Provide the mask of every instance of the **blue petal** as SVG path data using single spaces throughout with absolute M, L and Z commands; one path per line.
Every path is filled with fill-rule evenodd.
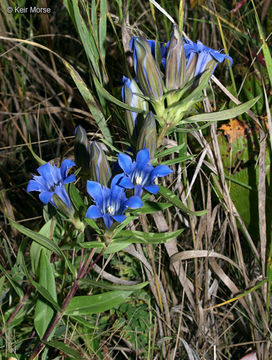
M 168 166 L 164 165 L 160 165 L 158 166 L 152 170 L 151 177 L 151 181 L 158 177 L 162 177 L 167 175 L 173 172 Z
M 133 209 L 137 209 L 142 207 L 143 205 L 143 203 L 140 197 L 137 196 L 133 196 L 131 197 L 125 202 L 125 206 Z
M 125 193 L 123 188 L 117 185 L 112 187 L 111 188 L 111 197 L 113 201 L 123 201 L 121 200 L 125 201 L 126 199 Z
M 103 216 L 103 218 L 104 222 L 107 228 L 110 228 L 113 222 L 112 217 L 110 215 L 106 214 Z
M 159 186 L 155 185 L 150 185 L 143 187 L 146 188 L 144 189 L 151 193 L 156 195 L 157 194 L 159 190 Z
M 86 213 L 86 217 L 91 219 L 95 219 L 99 218 L 103 216 L 100 210 L 97 206 L 93 205 L 89 207 Z
M 76 176 L 73 174 L 69 175 L 63 182 L 63 184 L 66 184 L 71 183 L 76 181 Z
M 197 63 L 195 71 L 195 76 L 199 75 L 200 74 L 205 71 L 206 67 L 206 66 L 213 58 L 209 53 L 205 52 L 201 52 L 198 57 Z
M 66 159 L 62 162 L 60 170 L 61 171 L 61 175 L 62 179 L 65 179 L 67 177 L 67 173 L 70 168 L 76 165 L 75 164 L 71 159 Z
M 45 204 L 49 204 L 47 203 L 51 200 L 53 193 L 48 191 L 43 191 L 45 192 L 41 192 L 39 196 L 40 200 Z
M 123 176 L 120 181 L 119 180 L 118 186 L 128 189 L 132 189 L 134 186 L 130 179 L 126 176 Z
M 142 169 L 147 165 L 150 160 L 150 157 L 148 148 L 146 149 L 140 150 L 137 154 L 136 161 L 136 165 L 137 169 Z
M 140 185 L 135 185 L 134 188 L 134 195 L 138 197 L 141 197 L 143 190 L 142 186 Z
M 116 221 L 120 223 L 124 221 L 126 218 L 126 216 L 124 215 L 116 215 L 111 217 Z
M 70 199 L 66 191 L 64 186 L 57 186 L 54 192 L 57 196 L 58 195 L 61 200 L 70 208 L 71 208 L 71 204 Z
M 127 155 L 122 153 L 119 153 L 118 156 L 118 161 L 119 165 L 125 173 L 129 175 L 131 173 L 132 169 L 132 162 L 131 158 Z
M 52 166 L 51 164 L 47 163 L 41 166 L 37 169 L 38 173 L 43 177 L 45 181 L 48 185 L 50 187 L 55 184 L 54 179 L 51 172 L 53 167 Z
M 46 191 L 45 187 L 41 184 L 38 182 L 34 180 L 30 180 L 27 186 L 26 192 L 27 190 L 27 192 L 36 191 Z
M 87 184 L 87 191 L 89 194 L 94 200 L 97 204 L 98 205 L 102 203 L 103 201 L 103 193 L 101 185 L 98 183 L 93 181 L 89 181 L 88 179 Z
M 125 102 L 125 87 L 127 84 L 127 83 L 129 80 L 127 77 L 123 76 L 122 81 L 123 87 L 122 85 L 121 93 L 123 102 Z
M 120 179 L 125 175 L 123 174 L 119 174 L 117 175 L 112 179 L 111 184 L 111 188 L 114 186 L 119 185 L 120 181 Z

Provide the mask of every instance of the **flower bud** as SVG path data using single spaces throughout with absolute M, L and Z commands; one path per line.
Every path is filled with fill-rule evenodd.
M 157 135 L 156 128 L 156 122 L 153 113 L 150 111 L 146 116 L 144 120 L 144 123 L 140 131 L 137 143 L 137 151 L 148 148 L 149 150 L 150 157 L 151 159 L 154 157 L 156 150 Z
M 197 63 L 198 58 L 198 54 L 196 53 L 192 53 L 190 56 L 190 57 L 187 64 L 186 71 L 184 79 L 184 82 L 185 84 L 189 82 L 194 76 Z
M 184 50 L 182 38 L 179 30 L 175 24 L 173 30 L 168 48 L 166 60 L 166 89 L 171 90 L 179 89 L 182 87 L 184 78 L 186 63 L 185 55 Z
M 105 154 L 100 145 L 95 141 L 93 141 L 90 148 L 90 175 L 91 173 L 90 179 L 99 183 L 106 186 L 109 181 L 111 177 L 111 170 L 109 165 Z
M 136 108 L 143 109 L 143 111 L 148 111 L 148 103 L 142 98 L 143 94 L 139 87 L 134 79 L 130 79 L 123 76 L 122 98 L 125 103 L 130 106 Z M 137 116 L 138 115 L 136 112 L 130 111 L 126 111 L 126 124 L 128 132 L 130 137 L 132 137 L 135 128 Z
M 152 54 L 150 46 L 147 40 L 143 38 L 136 38 L 134 37 L 131 41 L 130 45 L 133 52 L 134 66 L 136 75 L 141 88 L 145 95 L 149 97 L 150 99 L 157 100 L 162 97 L 163 93 L 163 82 L 160 71 Z
M 66 203 L 55 193 L 54 193 L 52 197 L 53 197 L 54 205 L 55 203 L 56 207 L 58 210 L 69 218 L 73 218 L 75 211 L 72 206 L 70 207 L 68 207 Z
M 89 141 L 88 141 L 86 132 L 84 128 L 79 125 L 76 129 L 75 132 L 75 138 L 74 149 L 75 159 L 76 165 L 82 169 L 82 173 L 87 174 L 89 174 L 90 154 L 90 146 Z

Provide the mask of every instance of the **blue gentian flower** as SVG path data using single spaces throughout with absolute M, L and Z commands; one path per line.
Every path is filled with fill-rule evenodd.
M 143 149 L 138 152 L 136 157 L 136 161 L 132 162 L 131 158 L 128 155 L 121 153 L 118 156 L 118 162 L 124 173 L 115 176 L 114 180 L 119 186 L 128 189 L 134 189 L 134 194 L 140 197 L 144 189 L 148 191 L 153 194 L 157 194 L 159 190 L 159 186 L 154 184 L 154 180 L 158 177 L 163 177 L 173 172 L 169 167 L 164 165 L 160 165 L 154 168 L 150 163 L 150 157 L 148 149 Z
M 103 217 L 104 222 L 106 227 L 110 228 L 114 220 L 120 223 L 124 221 L 127 218 L 124 214 L 125 210 L 128 208 L 136 209 L 142 207 L 143 203 L 139 196 L 134 196 L 127 198 L 125 194 L 125 190 L 117 185 L 115 180 L 113 178 L 111 185 L 111 189 L 98 183 L 93 181 L 87 181 L 87 191 L 92 198 L 96 205 L 93 205 L 88 208 L 86 215 L 86 217 L 91 219 L 95 219 Z
M 211 60 L 215 60 L 217 62 L 214 67 L 213 71 L 214 71 L 218 63 L 222 63 L 226 58 L 230 61 L 230 65 L 231 67 L 233 61 L 231 57 L 220 52 L 223 50 L 219 51 L 210 48 L 206 46 L 200 41 L 198 39 L 197 44 L 186 38 L 185 41 L 184 47 L 186 59 L 188 59 L 187 65 L 187 69 L 188 68 L 195 55 L 198 54 L 197 64 L 196 65 L 195 73 L 194 75 L 196 76 L 200 74 L 204 71 L 205 71 L 207 65 Z
M 40 176 L 33 176 L 34 180 L 30 180 L 27 187 L 27 192 L 36 191 L 40 192 L 39 197 L 41 201 L 45 204 L 51 203 L 55 208 L 56 206 L 53 200 L 53 194 L 58 195 L 61 200 L 71 209 L 71 203 L 68 195 L 65 189 L 64 185 L 70 183 L 75 182 L 76 178 L 74 174 L 68 175 L 68 172 L 71 167 L 76 165 L 71 159 L 67 159 L 62 162 L 60 169 L 53 164 L 47 163 L 39 167 L 37 170 Z

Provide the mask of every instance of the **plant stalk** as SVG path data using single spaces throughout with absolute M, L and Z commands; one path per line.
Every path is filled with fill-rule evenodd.
M 89 267 L 91 261 L 95 253 L 96 249 L 95 247 L 89 254 L 85 262 L 78 272 L 78 275 L 70 291 L 64 301 L 61 310 L 61 312 L 56 314 L 50 325 L 44 335 L 41 342 L 39 342 L 30 358 L 30 360 L 34 360 L 40 353 L 44 348 L 45 344 L 42 343 L 46 341 L 48 341 L 47 340 L 57 324 L 58 324 L 71 300 L 77 291 L 79 287 L 79 280 L 85 277 Z

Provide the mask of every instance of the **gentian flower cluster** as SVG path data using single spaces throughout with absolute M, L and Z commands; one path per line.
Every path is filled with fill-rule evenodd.
M 133 161 L 128 155 L 121 153 L 118 156 L 118 163 L 121 171 L 124 171 L 112 178 L 110 187 L 107 186 L 111 178 L 111 170 L 105 154 L 100 144 L 94 141 L 89 145 L 86 132 L 82 127 L 78 126 L 75 133 L 75 157 L 76 163 L 81 169 L 83 175 L 88 175 L 89 180 L 87 180 L 87 191 L 95 204 L 90 206 L 86 213 L 86 217 L 92 219 L 103 218 L 106 228 L 110 228 L 114 221 L 121 222 L 126 219 L 125 212 L 128 208 L 135 209 L 141 208 L 143 204 L 141 197 L 144 189 L 154 194 L 158 193 L 159 187 L 153 183 L 156 178 L 170 174 L 172 171 L 168 166 L 161 165 L 154 168 L 150 163 L 150 153 L 148 148 L 141 150 L 137 153 L 136 161 Z M 40 176 L 33 176 L 33 180 L 30 180 L 26 191 L 40 191 L 40 200 L 45 204 L 51 203 L 55 207 L 69 216 L 73 216 L 73 212 L 65 211 L 60 201 L 53 201 L 56 194 L 67 207 L 72 208 L 71 202 L 64 185 L 73 182 L 77 179 L 74 174 L 68 175 L 69 169 L 76 164 L 69 159 L 65 159 L 59 168 L 49 163 L 40 166 L 37 170 Z M 146 125 L 150 123 L 154 125 L 155 120 L 153 114 L 149 113 Z M 139 139 L 140 143 L 147 145 L 148 141 L 143 135 Z M 134 188 L 134 195 L 127 197 L 127 191 Z M 148 130 L 152 130 L 152 126 L 148 126 Z M 152 151 L 155 152 L 155 148 L 150 147 Z M 151 132 L 148 137 L 152 136 Z
M 179 123 L 184 115 L 193 104 L 199 100 L 203 89 L 207 84 L 209 78 L 216 68 L 218 63 L 222 63 L 227 58 L 232 66 L 232 58 L 220 51 L 214 50 L 204 45 L 199 40 L 195 43 L 188 39 L 183 39 L 177 26 L 174 25 L 170 40 L 167 44 L 160 44 L 152 40 L 148 40 L 142 37 L 133 37 L 130 42 L 130 48 L 133 53 L 134 66 L 136 78 L 131 80 L 125 77 L 123 79 L 122 97 L 124 102 L 128 105 L 142 109 L 143 113 L 147 112 L 147 106 L 143 99 L 147 100 L 151 104 L 157 120 L 162 128 L 165 126 L 169 128 Z M 130 117 L 130 121 L 127 120 L 127 127 L 130 134 L 137 124 L 138 112 L 127 112 L 126 118 Z M 194 99 L 183 100 L 183 96 L 190 94 L 199 85 L 199 93 L 194 93 Z M 177 106 L 180 102 L 180 109 L 175 108 L 172 112 L 171 105 Z M 209 76 L 201 77 L 207 72 Z M 202 80 L 205 86 L 201 85 Z
M 150 157 L 148 148 L 137 152 L 136 161 L 133 162 L 131 158 L 127 155 L 119 152 L 118 159 L 118 163 L 123 172 L 123 173 L 117 175 L 112 179 L 110 189 L 106 186 L 102 185 L 98 182 L 91 181 L 87 181 L 87 191 L 95 203 L 96 204 L 89 207 L 85 216 L 92 219 L 103 218 L 105 224 L 107 228 L 110 228 L 114 221 L 121 222 L 126 219 L 124 212 L 129 208 L 136 209 L 141 208 L 143 204 L 141 198 L 144 189 L 156 195 L 160 188 L 154 184 L 154 180 L 158 177 L 166 176 L 172 172 L 170 168 L 164 165 L 161 165 L 154 168 L 150 163 Z M 127 198 L 126 193 L 126 189 L 134 189 L 134 196 Z

